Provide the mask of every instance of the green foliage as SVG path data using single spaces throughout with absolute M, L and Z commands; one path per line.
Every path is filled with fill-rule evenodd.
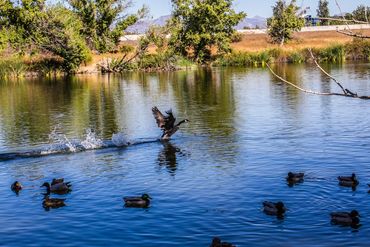
M 267 20 L 268 32 L 272 42 L 281 44 L 282 46 L 286 42 L 292 39 L 293 32 L 298 31 L 304 26 L 304 20 L 297 16 L 298 7 L 296 5 L 296 1 L 292 0 L 288 6 L 284 0 L 278 0 L 276 4 L 273 8 L 273 16 Z
M 40 39 L 39 44 L 41 47 L 54 54 L 63 58 L 62 69 L 67 72 L 72 72 L 76 70 L 82 62 L 87 61 L 91 58 L 90 51 L 87 46 L 85 41 L 79 32 L 82 28 L 82 24 L 73 12 L 61 6 L 50 7 L 46 12 L 47 19 L 40 28 L 42 39 Z
M 353 41 L 353 42 L 346 44 L 345 48 L 346 52 L 348 58 L 352 60 L 365 60 L 370 61 L 370 40 L 361 39 L 359 38 L 355 38 Z
M 231 41 L 232 43 L 236 43 L 242 41 L 243 35 L 241 33 L 235 32 L 234 32 L 231 37 Z
M 270 61 L 272 57 L 270 55 L 268 51 L 263 51 L 259 52 L 233 52 L 220 57 L 215 61 L 214 65 L 219 66 L 234 66 L 238 67 L 243 66 L 251 66 L 256 67 L 261 66 L 263 67 L 266 63 Z
M 86 39 L 91 49 L 94 49 L 100 52 L 106 52 L 111 51 L 118 42 L 124 31 L 127 27 L 134 24 L 140 18 L 145 15 L 146 11 L 145 7 L 139 10 L 137 14 L 125 16 L 123 12 L 132 5 L 130 0 L 68 0 L 68 2 L 83 24 L 82 32 Z
M 138 68 L 142 70 L 149 71 L 160 71 L 158 70 L 168 71 L 175 70 L 176 68 L 175 63 L 176 65 L 176 57 L 171 54 L 167 52 L 163 52 L 165 53 L 147 54 L 143 55 L 145 56 L 140 57 L 140 59 L 138 62 Z
M 346 58 L 346 53 L 345 46 L 341 44 L 337 44 L 329 47 L 317 50 L 316 48 L 314 51 L 315 56 L 319 61 L 332 62 L 344 62 Z
M 305 61 L 304 53 L 303 55 L 301 52 L 297 51 L 298 52 L 294 52 L 288 55 L 287 60 L 289 63 L 298 64 L 299 64 Z
M 0 6 L 0 13 L 1 21 L 0 19 L 1 26 L 13 31 L 12 35 L 8 37 L 8 41 L 12 47 L 12 48 L 16 49 L 19 53 L 23 53 L 26 48 L 36 40 L 38 39 L 38 23 L 45 17 L 44 12 L 45 0 L 26 0 L 18 1 L 16 5 L 14 1 L 8 0 L 3 0 L 4 3 Z
M 78 19 L 76 15 L 61 5 L 53 6 L 46 8 L 44 0 L 23 0 L 17 4 L 13 4 L 11 0 L 6 0 L 6 4 L 0 8 L 1 20 L 4 28 L 9 31 L 5 39 L 0 34 L 1 48 L 6 48 L 8 45 L 20 54 L 31 53 L 36 49 L 41 52 L 48 53 L 61 57 L 63 60 L 62 69 L 66 72 L 74 72 L 82 62 L 89 59 L 90 53 L 85 41 L 79 33 L 82 28 L 82 24 Z
M 328 4 L 329 4 L 327 0 L 319 0 L 318 8 L 317 11 L 317 15 L 318 17 L 327 18 L 330 16 L 329 11 Z M 328 25 L 329 23 L 329 21 L 327 20 L 322 20 L 320 21 L 321 25 Z
M 33 58 L 25 63 L 28 64 L 28 69 L 33 72 L 36 72 L 41 75 L 48 75 L 55 74 L 59 71 L 63 71 L 64 61 L 62 58 L 55 56 L 41 55 L 43 56 L 36 56 L 36 58 Z
M 144 36 L 140 41 L 141 50 L 145 51 L 138 55 L 138 67 L 143 70 L 165 70 L 167 71 L 176 69 L 176 65 L 177 57 L 173 48 L 169 43 L 167 35 L 172 31 L 172 28 L 169 24 L 164 27 L 158 27 L 154 26 L 149 29 Z M 156 48 L 155 54 L 147 54 L 146 50 L 149 45 L 154 45 Z
M 22 76 L 23 76 L 27 69 L 27 67 L 23 61 L 18 57 L 8 57 L 10 58 L 1 59 L 0 62 L 0 78 L 2 79 L 10 77 L 14 77 L 18 78 Z
M 370 18 L 370 7 L 362 5 L 360 5 L 353 11 L 351 17 L 356 20 L 360 21 L 369 22 Z
M 201 1 L 197 0 L 172 0 L 174 9 L 173 12 L 173 18 L 170 25 L 173 27 L 170 44 L 175 50 L 175 52 L 186 57 L 190 57 L 197 62 L 204 63 L 211 59 L 211 50 L 214 46 L 219 54 L 230 52 L 230 47 L 231 37 L 234 32 L 233 27 L 237 24 L 247 15 L 243 12 L 237 13 L 232 9 L 232 0 L 205 0 Z

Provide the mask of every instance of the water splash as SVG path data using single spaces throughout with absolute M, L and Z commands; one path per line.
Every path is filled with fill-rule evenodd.
M 159 139 L 147 138 L 149 139 L 138 139 L 134 141 L 130 141 L 125 137 L 123 133 L 119 133 L 113 134 L 111 140 L 103 140 L 97 137 L 95 132 L 90 129 L 86 129 L 86 135 L 84 140 L 72 140 L 68 139 L 66 135 L 62 133 L 61 129 L 58 124 L 52 131 L 49 135 L 49 144 L 46 146 L 39 149 L 27 151 L 19 152 L 4 153 L 0 153 L 0 161 L 4 161 L 9 160 L 20 158 L 28 158 L 37 157 L 56 154 L 63 154 L 80 152 L 88 150 L 106 148 L 123 147 L 142 144 L 150 143 L 159 141 Z
M 130 144 L 130 143 L 126 138 L 123 133 L 120 132 L 118 133 L 113 134 L 111 139 L 113 144 L 118 147 L 126 146 Z
M 51 144 L 49 148 L 43 152 L 49 153 L 51 152 L 52 153 L 56 151 L 74 152 L 78 151 L 77 146 L 68 139 L 65 134 L 59 133 L 58 134 L 58 130 L 59 126 L 55 126 L 53 130 L 49 135 L 49 141 Z
M 86 129 L 86 134 L 85 141 L 84 139 L 81 143 L 81 146 L 86 150 L 91 149 L 95 149 L 103 147 L 104 145 L 103 141 L 97 137 L 94 131 L 90 129 Z

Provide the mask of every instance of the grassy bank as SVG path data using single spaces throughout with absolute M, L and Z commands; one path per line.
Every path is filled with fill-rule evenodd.
M 272 63 L 289 63 L 296 64 L 308 62 L 312 61 L 308 48 L 309 46 L 292 49 L 290 45 L 282 47 L 274 47 L 255 51 L 241 50 L 234 49 L 232 53 L 216 58 L 212 65 L 215 66 L 240 66 L 263 67 L 267 62 Z M 193 66 L 194 64 L 188 59 L 163 53 L 154 53 L 150 52 L 129 64 L 125 64 L 120 53 L 113 54 L 95 55 L 89 63 L 81 65 L 79 71 L 81 73 L 95 73 L 102 72 L 99 68 L 100 61 L 110 61 L 110 67 L 115 66 L 119 69 L 111 72 L 120 72 L 128 70 L 155 71 L 169 71 Z M 58 74 L 62 74 L 62 61 L 53 56 L 45 55 L 38 55 L 31 57 L 24 57 L 16 56 L 0 58 L 0 78 L 14 78 L 28 76 L 53 76 Z M 317 47 L 313 46 L 312 51 L 319 62 L 341 63 L 347 61 L 370 61 L 370 40 L 355 39 L 346 43 L 332 43 L 329 45 Z
M 302 48 L 295 50 L 284 48 L 274 48 L 257 51 L 235 51 L 230 54 L 220 57 L 212 64 L 215 66 L 264 66 L 264 64 L 268 62 L 273 63 L 301 63 L 308 62 L 312 60 L 311 56 L 307 48 Z M 319 62 L 330 62 L 335 63 L 347 61 L 370 61 L 370 41 L 368 40 L 355 39 L 351 42 L 343 44 L 332 44 L 326 47 L 317 47 L 312 49 L 313 53 Z

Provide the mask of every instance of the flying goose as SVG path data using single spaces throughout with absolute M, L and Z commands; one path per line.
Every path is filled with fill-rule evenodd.
M 190 121 L 187 119 L 185 119 L 175 124 L 176 118 L 174 117 L 171 109 L 167 111 L 166 112 L 166 116 L 163 115 L 155 105 L 152 109 L 152 112 L 156 120 L 156 122 L 158 126 L 163 132 L 162 137 L 161 135 L 161 140 L 169 140 L 172 135 L 178 130 L 180 125 Z

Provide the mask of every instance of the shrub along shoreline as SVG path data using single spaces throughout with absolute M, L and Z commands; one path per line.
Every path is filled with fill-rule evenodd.
M 237 67 L 243 66 L 258 67 L 263 66 L 267 63 L 286 63 L 297 64 L 309 62 L 313 62 L 307 46 L 307 48 L 296 50 L 286 50 L 283 48 L 278 48 L 268 49 L 256 52 L 235 51 L 231 53 L 218 58 L 213 64 L 215 66 L 233 66 Z M 326 47 L 320 48 L 312 48 L 312 51 L 315 57 L 319 62 L 338 63 L 342 63 L 346 61 L 361 61 L 370 62 L 370 40 L 354 39 L 353 41 L 345 44 L 332 44 Z
M 273 48 L 256 52 L 236 51 L 216 57 L 208 66 L 231 67 L 263 67 L 267 63 L 288 63 L 292 64 L 309 63 L 313 61 L 307 47 L 297 50 L 289 50 L 282 48 Z M 64 75 L 59 65 L 61 63 L 50 56 L 46 55 L 35 58 L 17 56 L 0 58 L 0 78 L 13 78 L 26 77 L 47 76 Z M 342 63 L 346 61 L 359 61 L 370 62 L 370 40 L 354 39 L 353 41 L 345 44 L 332 44 L 323 48 L 313 48 L 312 50 L 314 55 L 319 62 L 336 63 Z M 110 71 L 117 73 L 128 71 L 142 71 L 146 72 L 167 71 L 177 70 L 196 66 L 196 64 L 185 58 L 178 56 L 164 56 L 163 53 L 153 53 L 145 56 L 138 60 L 134 60 L 124 67 L 115 71 Z M 93 69 L 85 70 L 77 70 L 76 74 L 93 73 L 101 73 L 98 63 L 89 65 Z M 115 54 L 117 58 L 109 60 L 117 63 L 120 59 L 120 55 Z

